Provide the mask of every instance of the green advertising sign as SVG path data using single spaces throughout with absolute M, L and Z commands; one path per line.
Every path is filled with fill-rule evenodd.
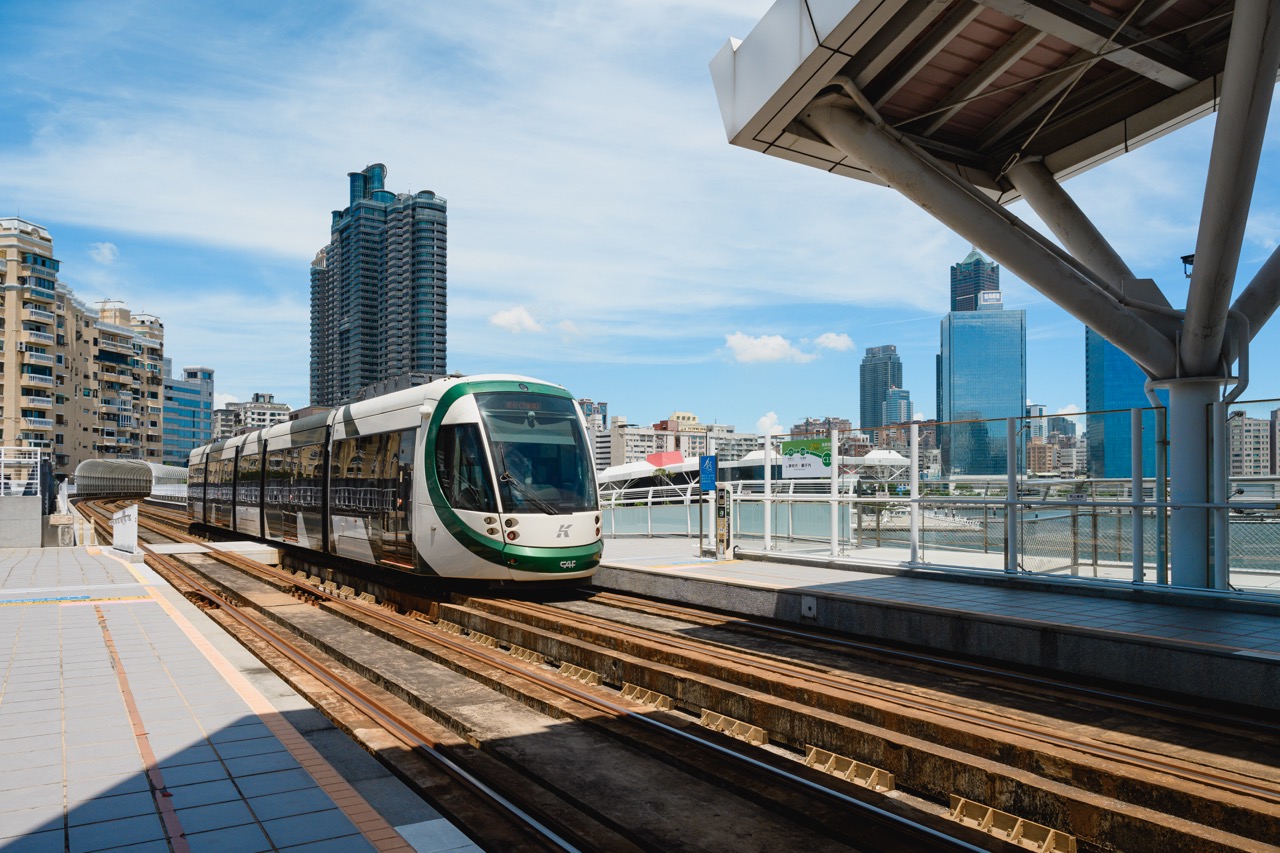
M 782 474 L 784 478 L 823 478 L 831 476 L 832 455 L 830 438 L 823 439 L 784 440 L 781 445 L 783 457 L 782 462 Z

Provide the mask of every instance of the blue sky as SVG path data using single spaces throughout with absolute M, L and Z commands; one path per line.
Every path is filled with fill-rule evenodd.
M 858 416 L 858 364 L 866 346 L 897 344 L 916 408 L 932 417 L 938 323 L 947 306 L 948 271 L 971 247 L 893 192 L 732 147 L 726 141 L 706 64 L 729 36 L 744 37 L 770 4 L 756 0 L 508 3 L 310 2 L 61 2 L 0 4 L 6 119 L 0 126 L 0 215 L 20 215 L 52 230 L 64 280 L 88 303 L 114 298 L 163 318 L 174 364 L 213 367 L 221 400 L 265 391 L 296 407 L 308 402 L 308 264 L 327 241 L 331 210 L 345 206 L 348 172 L 382 161 L 391 191 L 434 190 L 449 201 L 449 368 L 466 373 L 512 371 L 554 380 L 636 422 L 654 422 L 679 409 L 750 432 L 773 419 L 786 427 L 806 416 Z M 1213 123 L 1209 118 L 1074 179 L 1065 185 L 1139 275 L 1155 278 L 1177 307 L 1186 300 L 1181 255 L 1193 251 Z M 1006 306 L 1028 311 L 1028 394 L 1052 413 L 1085 408 L 1082 326 L 1012 276 L 1003 276 Z M 1280 110 L 1274 107 L 1238 277 L 1242 288 L 1280 240 Z M 1250 399 L 1279 397 L 1280 322 L 1255 338 Z

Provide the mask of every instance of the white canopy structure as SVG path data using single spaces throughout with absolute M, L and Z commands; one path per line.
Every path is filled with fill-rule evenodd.
M 1280 305 L 1280 248 L 1232 303 L 1231 298 L 1280 58 L 1280 0 L 868 0 L 779 0 L 743 42 L 731 38 L 710 64 L 729 142 L 831 173 L 893 187 L 1130 356 L 1169 397 L 1168 438 L 1172 582 L 1180 586 L 1226 588 L 1226 450 L 1211 453 L 1211 435 L 1223 432 L 1224 403 L 1236 399 L 1248 382 L 1248 344 Z M 1139 278 L 1059 183 L 1214 111 L 1217 116 L 1186 306 L 1176 309 L 1155 281 Z M 1053 232 L 1061 247 L 1003 208 L 1021 197 Z
M 185 485 L 187 481 L 187 469 L 175 466 L 169 466 L 138 460 L 118 460 L 92 459 L 79 463 L 75 472 L 76 495 L 82 497 L 114 495 L 150 495 L 157 486 Z

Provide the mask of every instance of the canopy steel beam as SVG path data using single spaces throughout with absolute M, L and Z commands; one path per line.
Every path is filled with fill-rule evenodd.
M 1280 306 L 1280 247 L 1278 247 L 1236 300 L 1231 310 L 1240 312 L 1247 320 L 1249 324 L 1251 338 L 1256 335 Z
M 1178 91 L 1191 87 L 1198 79 L 1191 71 L 1189 57 L 1161 41 L 1138 44 L 1149 37 L 1136 27 L 1126 26 L 1117 31 L 1118 21 L 1091 8 L 1088 4 L 1063 0 L 978 0 L 982 5 L 1095 54 L 1114 46 L 1125 48 L 1108 54 L 1107 60 Z
M 1039 158 L 1021 160 L 1009 169 L 1008 176 L 1022 197 L 1072 255 L 1116 288 L 1122 299 L 1131 298 L 1163 308 L 1170 308 L 1169 302 L 1159 288 L 1136 278 L 1128 265 L 1055 179 Z
M 1026 94 L 1004 111 L 977 135 L 972 145 L 977 152 L 987 152 L 998 144 L 1037 111 L 1044 106 L 1071 84 L 1077 64 L 1089 59 L 1093 54 L 1088 51 L 1080 50 L 1070 57 L 1061 70 L 1042 80 Z
M 1222 91 L 1205 190 L 1180 354 L 1187 376 L 1213 375 L 1219 369 L 1230 301 L 1253 190 L 1280 57 L 1280 0 L 1237 0 L 1222 83 Z
M 948 5 L 948 0 L 906 0 L 902 8 L 897 11 L 886 25 L 880 28 L 845 66 L 842 72 L 855 80 L 861 86 L 866 86 L 890 65 L 891 61 L 944 12 Z
M 1105 289 L 1041 242 L 1045 239 L 1011 213 L 1002 209 L 906 142 L 899 135 L 847 109 L 834 106 L 812 106 L 801 114 L 801 119 L 832 146 L 863 163 L 869 170 L 956 232 L 984 250 L 1013 273 L 1111 341 L 1155 376 L 1174 376 L 1177 357 L 1172 343 L 1154 327 L 1122 305 Z

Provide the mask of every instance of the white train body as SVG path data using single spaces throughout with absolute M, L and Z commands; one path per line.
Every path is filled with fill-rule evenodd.
M 563 387 L 511 374 L 444 379 L 198 448 L 190 454 L 188 512 L 193 521 L 408 573 L 501 581 L 564 580 L 590 578 L 599 562 L 602 546 L 595 478 L 584 422 L 571 395 Z

